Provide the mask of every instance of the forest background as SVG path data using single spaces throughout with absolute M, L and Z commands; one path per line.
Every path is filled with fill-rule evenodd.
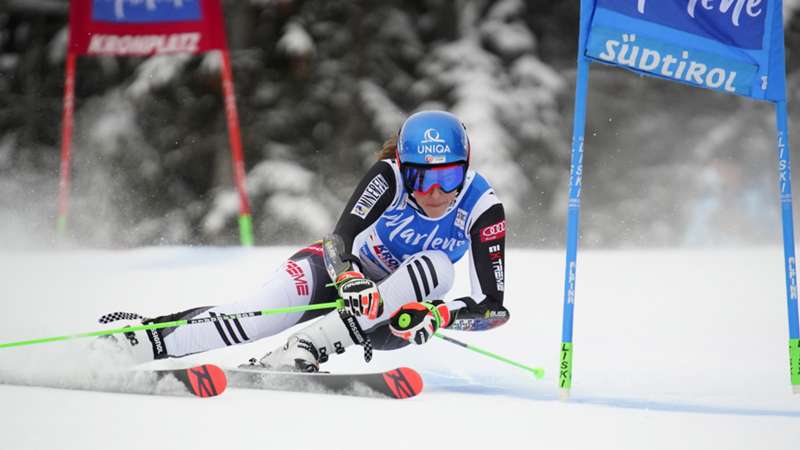
M 393 0 L 376 2 L 357 0 L 222 0 L 231 55 L 257 245 L 306 243 L 331 230 L 357 181 L 374 161 L 383 141 L 414 111 L 434 108 L 451 110 L 466 122 L 474 151 L 471 165 L 491 181 L 507 209 L 510 245 L 541 248 L 563 247 L 567 202 L 579 1 L 509 0 Z M 73 178 L 67 236 L 57 239 L 55 231 L 68 12 L 67 0 L 6 0 L 0 3 L 0 249 L 44 248 L 56 245 L 115 248 L 157 245 L 238 245 L 238 198 L 235 192 L 217 55 L 79 58 L 77 65 Z M 733 246 L 781 242 L 774 108 L 770 105 L 640 76 L 593 64 L 590 81 L 582 195 L 581 244 L 590 247 Z M 800 0 L 784 0 L 792 159 L 800 162 Z

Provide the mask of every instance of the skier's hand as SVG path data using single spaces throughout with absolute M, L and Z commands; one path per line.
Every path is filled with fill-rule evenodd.
M 355 316 L 366 316 L 369 320 L 374 320 L 383 313 L 383 302 L 381 298 L 380 293 L 375 282 L 364 277 L 360 272 L 351 271 L 340 274 L 337 278 L 336 283 L 339 296 L 344 302 L 344 309 L 348 311 Z
M 392 334 L 403 339 L 416 344 L 421 345 L 429 341 L 438 329 L 442 328 L 448 325 L 450 321 L 450 314 L 446 305 L 440 301 L 434 301 L 432 302 L 414 302 L 406 304 L 397 310 L 392 316 L 389 323 L 389 327 Z

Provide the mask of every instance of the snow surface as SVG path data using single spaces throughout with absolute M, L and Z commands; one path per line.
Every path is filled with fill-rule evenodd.
M 451 336 L 546 370 L 546 378 L 539 382 L 525 372 L 439 340 L 393 352 L 378 352 L 370 366 L 365 366 L 358 351 L 349 351 L 325 365 L 331 371 L 368 371 L 404 365 L 419 369 L 427 384 L 421 397 L 400 401 L 327 395 L 230 389 L 217 399 L 109 393 L 51 387 L 110 389 L 121 386 L 109 372 L 115 360 L 90 349 L 94 338 L 0 350 L 0 449 L 140 449 L 144 448 L 375 449 L 439 448 L 800 449 L 800 395 L 792 395 L 788 379 L 787 324 L 781 249 L 773 248 L 721 250 L 586 251 L 579 254 L 575 319 L 575 373 L 571 400 L 559 401 L 556 387 L 561 326 L 564 255 L 559 251 L 509 250 L 506 301 L 513 315 L 508 325 L 489 332 L 449 332 Z M 176 247 L 115 251 L 9 252 L 0 254 L 0 299 L 0 343 L 103 329 L 95 321 L 100 314 L 120 310 L 155 315 L 200 305 L 223 303 L 243 296 L 293 252 L 290 248 L 197 248 Z M 157 367 L 178 367 L 204 361 L 232 367 L 281 343 L 285 333 L 259 342 L 150 365 Z M 464 295 L 469 287 L 464 267 L 459 265 L 460 279 L 451 295 Z

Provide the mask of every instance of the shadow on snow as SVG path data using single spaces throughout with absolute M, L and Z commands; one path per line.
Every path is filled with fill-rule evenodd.
M 754 407 L 699 404 L 619 397 L 599 397 L 573 394 L 564 404 L 570 403 L 639 410 L 723 415 L 754 416 L 800 417 L 800 411 L 760 408 Z M 467 378 L 446 374 L 426 371 L 422 373 L 425 381 L 425 391 L 429 393 L 441 392 L 446 393 L 458 393 L 476 395 L 504 396 L 539 401 L 560 401 L 559 395 L 552 389 L 548 388 L 509 384 L 497 384 L 498 380 L 487 377 L 483 378 Z

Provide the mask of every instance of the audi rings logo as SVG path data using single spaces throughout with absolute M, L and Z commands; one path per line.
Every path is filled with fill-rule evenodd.
M 507 221 L 503 220 L 495 224 L 485 227 L 480 230 L 481 242 L 488 242 L 496 240 L 505 237 L 506 227 L 506 222 Z
M 430 128 L 425 131 L 423 137 L 422 144 L 438 143 L 443 143 L 446 141 L 441 138 L 439 133 L 437 129 Z

